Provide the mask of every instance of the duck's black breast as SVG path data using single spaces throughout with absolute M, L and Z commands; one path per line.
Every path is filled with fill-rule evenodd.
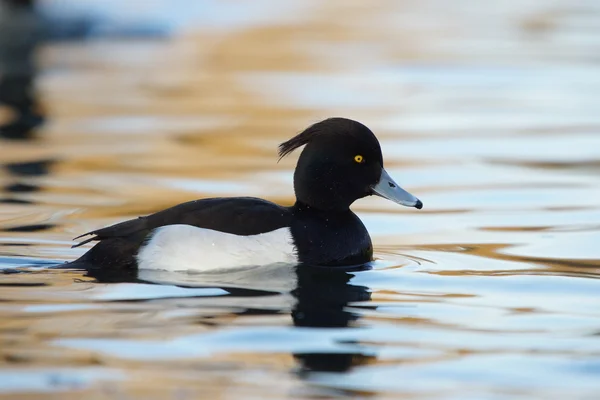
M 297 205 L 292 208 L 293 217 L 291 221 L 291 233 L 294 240 L 300 262 L 313 265 L 332 266 L 343 266 L 367 263 L 371 261 L 373 256 L 372 242 L 367 230 L 359 218 L 350 210 L 339 212 L 327 212 Z
M 151 233 L 157 228 L 177 224 L 183 224 L 237 235 L 246 236 L 269 232 L 285 227 L 290 227 L 293 215 L 290 209 L 262 199 L 247 197 L 234 197 L 232 198 L 214 198 L 197 200 L 184 203 L 156 213 L 87 233 L 91 237 L 81 242 L 77 246 L 93 241 L 99 241 L 96 245 L 74 263 L 87 268 L 92 267 L 105 268 L 132 268 L 136 266 L 135 258 L 141 246 Z

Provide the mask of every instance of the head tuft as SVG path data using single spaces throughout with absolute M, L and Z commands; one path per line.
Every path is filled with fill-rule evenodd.
M 312 125 L 291 139 L 279 145 L 278 150 L 279 158 L 280 160 L 298 148 L 309 143 L 309 142 L 315 138 L 323 135 L 340 134 L 352 134 L 357 131 L 365 129 L 365 130 L 369 131 L 367 127 L 356 121 L 349 119 L 338 117 L 334 117 L 323 120 Z

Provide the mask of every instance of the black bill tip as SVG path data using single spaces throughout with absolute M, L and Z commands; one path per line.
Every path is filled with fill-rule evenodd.
M 415 208 L 420 209 L 422 209 L 423 205 L 423 203 L 419 200 L 418 199 L 416 205 L 415 203 Z

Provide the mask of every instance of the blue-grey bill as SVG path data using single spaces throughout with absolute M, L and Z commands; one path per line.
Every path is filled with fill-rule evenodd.
M 394 202 L 398 204 L 419 209 L 423 208 L 423 203 L 417 198 L 400 187 L 389 175 L 383 168 L 382 170 L 381 176 L 378 183 L 374 186 L 372 188 L 373 193 L 379 196 Z

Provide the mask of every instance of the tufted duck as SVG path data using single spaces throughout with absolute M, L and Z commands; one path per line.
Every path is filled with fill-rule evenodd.
M 360 220 L 349 208 L 355 200 L 374 194 L 405 206 L 422 208 L 422 202 L 401 188 L 385 171 L 379 142 L 370 129 L 358 122 L 343 118 L 330 118 L 315 124 L 279 146 L 280 159 L 305 144 L 294 173 L 295 204 L 288 208 L 262 199 L 249 197 L 213 198 L 190 201 L 156 213 L 90 232 L 82 236 L 92 236 L 73 247 L 93 241 L 99 242 L 71 265 L 88 268 L 131 268 L 169 270 L 210 270 L 239 266 L 278 263 L 301 263 L 325 266 L 340 266 L 362 264 L 371 261 L 373 253 L 371 240 L 368 232 Z

